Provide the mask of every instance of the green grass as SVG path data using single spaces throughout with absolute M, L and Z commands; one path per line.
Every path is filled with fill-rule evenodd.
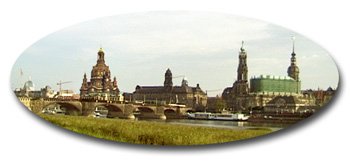
M 195 126 L 179 125 L 145 121 L 137 121 L 117 119 L 98 119 L 86 117 L 72 116 L 63 116 L 39 115 L 44 119 L 51 122 L 56 125 L 78 133 L 84 134 L 95 137 L 113 141 L 141 144 L 160 145 L 197 145 L 222 143 L 251 138 L 273 132 L 268 129 L 257 129 L 253 130 L 249 129 L 245 130 L 237 130 L 216 128 Z

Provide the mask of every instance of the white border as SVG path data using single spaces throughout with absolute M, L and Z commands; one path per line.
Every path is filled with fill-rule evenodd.
M 3 76 L 1 80 L 1 108 L 3 113 L 1 117 L 0 146 L 1 160 L 6 161 L 67 161 L 115 161 L 128 160 L 143 161 L 148 160 L 157 161 L 197 161 L 201 160 L 216 161 L 220 160 L 231 161 L 255 160 L 284 161 L 326 161 L 338 159 L 349 159 L 348 150 L 341 147 L 349 145 L 348 120 L 349 109 L 345 99 L 349 97 L 346 85 L 346 71 L 349 67 L 348 58 L 348 47 L 349 27 L 348 18 L 349 12 L 346 2 L 337 0 L 322 2 L 311 0 L 276 1 L 270 0 L 261 1 L 257 0 L 234 1 L 230 0 L 205 1 L 185 0 L 168 1 L 160 0 L 150 0 L 108 1 L 102 0 L 86 1 L 78 0 L 74 1 L 68 0 L 53 1 L 35 0 L 27 1 L 13 0 L 0 2 L 0 20 L 2 21 L 0 31 L 1 59 L 1 71 Z M 12 66 L 19 55 L 28 47 L 41 38 L 57 30 L 83 21 L 105 16 L 134 12 L 147 11 L 152 10 L 193 10 L 212 11 L 228 13 L 260 19 L 283 26 L 302 34 L 318 43 L 331 53 L 342 72 L 341 90 L 335 102 L 322 113 L 301 126 L 266 138 L 236 144 L 220 145 L 208 147 L 178 148 L 137 147 L 130 145 L 113 143 L 87 138 L 58 129 L 49 124 L 41 121 L 29 112 L 22 108 L 11 93 L 9 79 Z

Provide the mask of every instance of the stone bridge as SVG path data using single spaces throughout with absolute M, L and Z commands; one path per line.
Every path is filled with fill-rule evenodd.
M 31 110 L 36 113 L 41 113 L 45 108 L 54 107 L 58 105 L 66 109 L 66 114 L 71 115 L 79 115 L 88 116 L 92 115 L 96 107 L 102 107 L 108 110 L 108 117 L 129 118 L 135 118 L 135 116 L 141 118 L 158 118 L 162 119 L 169 118 L 177 118 L 182 117 L 189 111 L 193 108 L 183 107 L 157 106 L 147 105 L 140 105 L 119 103 L 103 102 L 90 101 L 70 100 L 46 99 L 39 99 L 37 100 L 30 100 L 30 106 Z

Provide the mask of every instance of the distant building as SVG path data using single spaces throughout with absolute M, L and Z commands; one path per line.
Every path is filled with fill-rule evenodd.
M 237 78 L 232 87 L 228 87 L 223 91 L 222 96 L 226 102 L 228 107 L 233 111 L 240 112 L 247 112 L 252 111 L 253 108 L 262 110 L 266 112 L 290 112 L 305 111 L 305 109 L 314 109 L 316 105 L 315 102 L 315 96 L 301 93 L 301 82 L 299 78 L 299 68 L 296 63 L 296 55 L 294 51 L 294 41 L 293 44 L 293 50 L 291 56 L 291 64 L 287 70 L 288 76 L 261 75 L 258 77 L 254 77 L 250 79 L 250 87 L 247 79 L 248 73 L 247 58 L 247 54 L 243 46 L 243 41 L 239 54 L 239 63 L 237 73 Z
M 317 89 L 319 90 L 311 90 L 311 89 L 303 91 L 303 94 L 307 95 L 314 96 L 315 100 L 315 104 L 321 106 L 322 106 L 328 103 L 332 98 L 335 94 L 336 93 L 336 89 L 333 89 L 332 87 L 328 87 L 330 88 L 327 88 L 327 90 Z
M 244 43 L 242 40 L 242 47 L 240 48 L 239 57 L 239 62 L 237 70 L 237 80 L 234 82 L 232 87 L 229 87 L 225 88 L 222 94 L 222 97 L 225 101 L 229 110 L 238 112 L 241 111 L 246 111 L 249 109 L 250 105 L 249 91 L 248 76 L 247 54 L 247 53 L 245 49 L 244 50 L 243 43 Z
M 14 92 L 17 97 L 26 97 L 31 99 L 46 98 L 53 98 L 55 97 L 55 93 L 53 89 L 49 86 L 44 87 L 39 90 L 35 90 L 35 86 L 32 80 L 30 78 L 29 80 L 25 82 L 23 88 L 16 89 Z
M 41 92 L 42 98 L 54 98 L 58 95 L 54 93 L 56 92 L 49 86 L 45 86 L 45 87 L 41 89 Z
M 58 92 L 57 98 L 67 100 L 76 100 L 80 99 L 80 95 L 79 94 L 75 94 L 74 91 L 70 90 L 62 90 Z
M 281 77 L 282 76 L 262 75 L 261 76 L 252 78 L 250 80 L 250 92 L 255 93 L 268 93 L 272 92 L 283 93 L 296 93 L 294 94 L 300 93 L 300 81 L 297 81 L 287 76 Z
M 181 86 L 173 86 L 172 78 L 172 74 L 170 70 L 171 69 L 167 69 L 165 73 L 165 78 L 163 86 L 141 86 L 137 85 L 133 94 L 132 99 L 137 103 L 142 103 L 159 105 L 178 104 L 182 104 L 188 106 L 186 107 L 198 108 L 198 109 L 206 107 L 207 101 L 207 94 L 203 92 L 198 83 L 196 87 L 192 87 L 188 85 L 188 81 L 184 78 L 182 82 Z M 125 100 L 130 99 L 130 95 L 126 95 Z
M 119 101 L 119 92 L 120 92 L 118 87 L 116 77 L 114 77 L 112 81 L 111 78 L 111 73 L 108 66 L 105 63 L 105 57 L 104 59 L 105 54 L 102 48 L 98 51 L 98 57 L 96 65 L 92 68 L 90 81 L 89 82 L 86 73 L 84 75 L 82 84 L 80 90 L 80 99 L 83 100 L 93 100 L 114 101 Z
M 286 113 L 305 112 L 303 113 L 310 112 L 315 112 L 317 108 L 317 107 L 314 102 L 314 99 L 310 96 L 288 96 L 284 95 L 282 96 L 278 95 L 274 97 L 268 102 L 266 104 L 264 107 L 264 112 L 282 113 Z

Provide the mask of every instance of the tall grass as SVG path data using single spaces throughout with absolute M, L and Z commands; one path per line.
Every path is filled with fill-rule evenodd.
M 136 121 L 117 119 L 98 119 L 85 117 L 71 116 L 63 116 L 39 115 L 44 119 L 53 123 L 59 126 L 75 132 L 99 138 L 115 141 L 139 144 L 162 145 L 197 145 L 221 143 L 245 139 L 263 135 L 272 132 L 268 129 L 248 130 L 236 130 L 217 128 L 204 127 L 196 126 L 178 125 L 154 122 L 146 121 Z

